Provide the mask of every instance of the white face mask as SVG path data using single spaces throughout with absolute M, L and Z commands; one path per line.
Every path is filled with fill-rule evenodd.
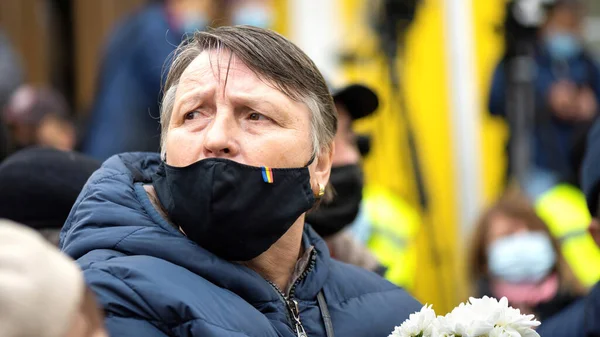
M 549 275 L 556 262 L 556 254 L 553 248 L 551 240 L 546 233 L 540 232 L 528 232 L 511 235 L 497 240 L 489 247 L 488 254 L 488 267 L 492 276 L 500 278 L 507 282 L 518 283 L 530 283 L 539 282 Z

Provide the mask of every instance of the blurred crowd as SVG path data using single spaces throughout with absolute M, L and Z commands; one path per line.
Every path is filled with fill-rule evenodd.
M 75 215 L 74 205 L 109 202 L 97 196 L 80 194 L 88 180 L 110 156 L 127 152 L 157 152 L 161 149 L 160 118 L 166 78 L 178 45 L 211 26 L 249 25 L 261 28 L 273 28 L 272 2 L 263 0 L 235 1 L 166 0 L 149 2 L 115 26 L 103 50 L 94 100 L 84 124 L 75 118 L 73 108 L 61 92 L 25 82 L 18 53 L 0 29 L 0 220 L 0 244 L 0 337 L 109 336 L 104 326 L 105 309 L 112 315 L 125 309 L 106 306 L 116 294 L 105 294 L 110 282 L 87 285 L 80 268 L 95 263 L 78 253 L 77 241 L 85 232 L 73 233 L 62 225 Z M 489 87 L 489 113 L 506 121 L 512 132 L 507 144 L 506 192 L 483 212 L 469 237 L 467 266 L 472 296 L 506 297 L 512 306 L 534 315 L 543 322 L 538 331 L 541 336 L 600 336 L 600 221 L 598 215 L 600 184 L 600 64 L 583 41 L 584 4 L 575 0 L 559 0 L 548 6 L 545 18 L 532 45 L 534 106 L 529 117 L 533 121 L 529 129 L 517 131 L 510 109 L 511 59 L 508 54 L 499 61 Z M 361 164 L 370 151 L 372 135 L 356 133 L 352 123 L 376 113 L 381 99 L 374 90 L 360 83 L 348 83 L 344 86 L 328 88 L 337 112 L 337 123 L 328 189 L 319 206 L 307 212 L 306 221 L 322 237 L 334 259 L 366 269 L 411 292 L 418 270 L 414 249 L 419 220 L 418 212 L 398 197 L 368 185 L 364 178 Z M 511 147 L 521 139 L 518 132 L 526 132 L 531 155 L 527 165 L 517 162 L 523 158 L 512 156 Z M 516 167 L 527 167 L 526 181 L 514 180 Z M 148 179 L 142 170 L 152 165 L 150 159 L 141 170 L 132 169 L 142 182 Z M 90 228 L 106 226 L 101 220 L 85 223 Z M 68 235 L 73 242 L 68 252 L 62 243 Z M 89 214 L 81 217 L 94 218 L 94 209 Z M 111 323 L 114 330 L 122 323 Z

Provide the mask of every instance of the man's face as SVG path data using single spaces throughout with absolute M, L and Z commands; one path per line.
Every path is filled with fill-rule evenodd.
M 340 166 L 352 164 L 358 164 L 360 160 L 360 153 L 356 141 L 356 136 L 352 129 L 352 120 L 350 115 L 344 105 L 336 102 L 336 107 L 338 114 L 338 127 L 336 135 L 334 139 L 335 149 L 332 162 L 333 166 Z
M 552 10 L 543 29 L 544 35 L 551 35 L 557 33 L 569 33 L 577 36 L 581 36 L 582 24 L 581 10 L 577 7 L 570 5 L 564 5 Z
M 178 13 L 199 13 L 212 14 L 216 1 L 212 0 L 170 0 L 168 4 Z
M 280 168 L 301 167 L 306 165 L 312 154 L 310 112 L 305 104 L 292 100 L 264 80 L 259 79 L 251 70 L 234 56 L 229 67 L 230 55 L 228 51 L 217 52 L 211 51 L 200 54 L 188 67 L 182 75 L 177 89 L 175 102 L 165 141 L 166 161 L 170 166 L 183 167 L 206 158 L 224 158 L 248 165 Z M 311 181 L 313 187 L 327 182 L 331 163 L 328 154 L 322 154 L 310 165 Z

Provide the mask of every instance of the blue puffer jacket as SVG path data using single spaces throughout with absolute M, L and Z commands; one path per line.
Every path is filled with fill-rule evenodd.
M 113 337 L 192 336 L 295 336 L 287 307 L 281 295 L 266 281 L 251 269 L 222 260 L 189 240 L 161 217 L 148 198 L 142 184 L 150 182 L 160 160 L 157 154 L 131 153 L 111 157 L 90 179 L 79 197 L 61 233 L 61 248 L 77 261 L 84 271 L 86 280 L 91 286 L 105 310 L 108 330 Z M 373 273 L 331 259 L 325 243 L 308 226 L 304 235 L 304 244 L 315 246 L 314 262 L 305 277 L 297 283 L 294 297 L 299 304 L 300 318 L 308 336 L 325 336 L 325 326 L 317 299 L 318 292 L 323 292 L 336 336 L 386 336 L 411 313 L 420 309 L 420 304 L 405 292 Z
M 547 320 L 543 322 L 537 331 L 541 337 L 596 337 L 600 336 L 600 283 L 598 283 L 592 289 L 588 295 Z

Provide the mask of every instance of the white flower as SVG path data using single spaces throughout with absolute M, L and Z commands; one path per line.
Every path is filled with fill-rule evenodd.
M 436 333 L 441 336 L 454 336 L 454 335 L 466 337 L 484 336 L 488 334 L 494 326 L 488 319 L 488 317 L 480 312 L 475 311 L 473 305 L 462 303 L 450 313 L 442 317 L 438 317 L 436 324 Z
M 541 324 L 531 315 L 522 315 L 519 310 L 508 306 L 508 300 L 503 297 L 500 301 L 489 297 L 484 297 L 480 299 L 472 298 L 466 303 L 462 303 L 447 315 L 435 317 L 435 313 L 430 306 L 423 307 L 420 312 L 413 314 L 388 337 L 511 337 L 541 337 L 532 328 Z
M 436 315 L 431 305 L 425 305 L 419 312 L 411 314 L 407 320 L 403 322 L 401 326 L 395 328 L 395 330 L 387 337 L 432 337 L 432 331 L 433 323 L 436 319 Z
M 539 321 L 535 320 L 534 315 L 525 315 L 521 314 L 520 310 L 509 307 L 506 303 L 506 308 L 498 313 L 496 320 L 496 326 L 498 326 L 513 329 L 519 332 L 523 336 L 540 336 L 532 330 L 532 327 L 536 327 L 540 325 Z M 502 298 L 500 302 L 504 301 L 507 303 L 506 298 Z
M 534 319 L 534 315 L 525 315 L 521 314 L 520 310 L 509 307 L 508 300 L 504 297 L 499 301 L 493 298 L 485 297 L 481 299 L 470 298 L 470 302 L 475 310 L 482 312 L 489 317 L 490 322 L 496 327 L 502 328 L 506 331 L 510 332 L 514 331 L 520 334 L 515 336 L 529 337 L 530 336 L 539 336 L 532 328 L 540 325 L 540 322 Z M 510 333 L 508 336 L 512 336 Z
M 496 327 L 490 331 L 489 336 L 490 337 L 521 337 L 520 333 L 513 329 L 500 327 Z

